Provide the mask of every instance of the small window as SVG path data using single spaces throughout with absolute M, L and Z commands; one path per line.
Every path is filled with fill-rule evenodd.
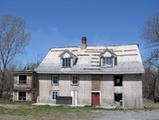
M 116 93 L 115 92 L 114 97 L 115 102 L 119 102 L 121 106 L 122 104 L 122 93 Z
M 58 91 L 53 91 L 52 94 L 52 100 L 56 100 L 56 99 L 58 95 Z
M 72 84 L 74 85 L 78 85 L 79 81 L 79 76 L 77 75 L 73 75 L 72 78 Z
M 72 67 L 71 66 L 71 58 L 63 58 L 62 61 L 62 66 L 66 68 Z
M 26 100 L 26 92 L 19 92 L 19 100 Z
M 59 84 L 59 75 L 55 74 L 56 75 L 52 75 L 52 84 Z
M 27 76 L 25 75 L 19 75 L 19 84 L 26 84 L 27 82 Z
M 115 57 L 114 60 L 114 65 L 117 65 L 117 57 Z
M 113 63 L 113 58 L 111 57 L 104 57 L 103 60 L 103 66 L 108 67 L 112 67 Z
M 114 86 L 122 86 L 123 79 L 122 81 L 123 78 L 122 75 L 116 75 L 118 76 L 114 76 Z

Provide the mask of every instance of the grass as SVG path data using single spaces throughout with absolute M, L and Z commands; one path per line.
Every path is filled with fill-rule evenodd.
M 14 101 L 6 99 L 0 99 L 0 104 L 31 104 L 31 102 L 29 101 Z
M 17 101 L 15 102 L 8 100 L 4 100 L 0 99 L 0 114 L 18 115 L 25 115 L 42 114 L 53 113 L 58 112 L 62 113 L 66 112 L 64 113 L 82 112 L 91 112 L 96 111 L 105 112 L 122 111 L 131 111 L 127 109 L 126 110 L 124 109 L 119 108 L 111 109 L 107 109 L 100 107 L 87 106 L 81 107 L 73 107 L 64 105 L 58 106 L 54 106 L 44 105 L 36 106 L 30 104 L 32 103 L 28 102 Z M 151 108 L 144 108 L 145 111 L 149 110 L 149 111 L 153 109 Z M 10 106 L 12 107 L 6 107 L 6 105 Z M 130 110 L 133 111 L 139 111 L 137 110 Z
M 10 108 L 0 107 L 0 114 L 18 115 L 27 115 L 40 114 L 53 113 L 57 112 L 62 113 L 66 112 L 64 113 L 85 112 L 100 111 L 115 111 L 115 109 L 109 109 L 99 108 L 101 107 L 96 108 L 91 106 L 79 107 L 75 107 L 60 105 L 62 106 L 55 106 L 43 105 L 39 106 L 27 105 L 21 105 L 19 106 L 17 107 L 19 108 L 12 108 L 14 109 Z M 119 110 L 118 108 L 117 110 Z

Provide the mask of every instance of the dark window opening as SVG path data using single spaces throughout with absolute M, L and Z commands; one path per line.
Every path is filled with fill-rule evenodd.
M 27 82 L 27 76 L 25 75 L 19 75 L 19 84 L 26 84 Z
M 123 76 L 121 75 L 116 75 L 118 76 L 114 76 L 114 86 L 122 86 L 123 78 Z
M 71 66 L 71 58 L 63 58 L 62 61 L 62 66 L 66 68 L 72 67 Z
M 114 60 L 114 65 L 117 65 L 117 57 L 115 57 Z
M 122 94 L 120 93 L 116 93 L 115 92 L 114 97 L 115 102 L 119 102 L 121 106 L 122 104 Z
M 77 85 L 79 81 L 79 76 L 78 75 L 74 75 L 73 77 L 72 75 L 72 83 L 73 85 Z
M 19 92 L 19 100 L 26 100 L 26 92 Z
M 59 82 L 59 75 L 52 75 L 52 83 L 54 84 L 58 84 Z

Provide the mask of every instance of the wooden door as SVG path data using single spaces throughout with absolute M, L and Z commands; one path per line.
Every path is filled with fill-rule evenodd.
M 93 106 L 97 106 L 100 105 L 100 93 L 98 92 L 93 92 L 92 95 L 92 104 Z

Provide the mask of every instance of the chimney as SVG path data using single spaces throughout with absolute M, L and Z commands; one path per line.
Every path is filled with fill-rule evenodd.
M 81 49 L 86 49 L 87 45 L 87 38 L 86 37 L 82 37 L 82 40 Z

